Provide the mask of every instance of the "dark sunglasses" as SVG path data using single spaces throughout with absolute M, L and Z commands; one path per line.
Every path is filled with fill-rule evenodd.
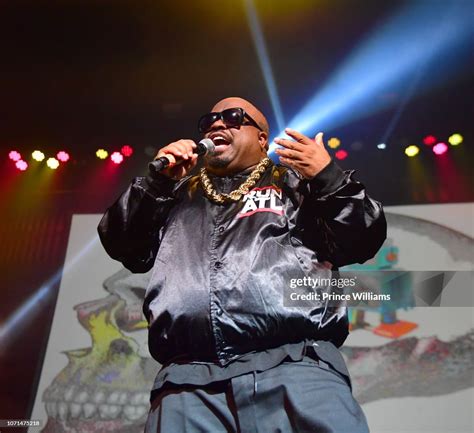
M 237 127 L 247 125 L 251 125 L 257 128 L 261 131 L 263 131 L 262 129 L 252 117 L 247 114 L 244 109 L 240 108 L 231 108 L 221 111 L 223 112 L 212 112 L 204 115 L 199 119 L 198 124 L 198 129 L 200 133 L 205 133 L 209 132 L 214 122 L 218 120 L 222 120 L 227 127 Z M 249 123 L 244 123 L 246 119 Z

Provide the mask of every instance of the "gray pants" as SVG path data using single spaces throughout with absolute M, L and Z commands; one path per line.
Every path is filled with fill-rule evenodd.
M 351 390 L 345 378 L 325 363 L 305 356 L 302 361 L 297 362 L 291 361 L 283 363 L 267 371 L 244 374 L 231 379 L 202 386 L 189 385 L 179 386 L 166 386 L 154 395 L 145 430 L 146 433 L 219 433 L 223 432 L 242 433 L 306 432 L 367 433 L 368 429 L 365 417 L 359 405 L 352 396 Z

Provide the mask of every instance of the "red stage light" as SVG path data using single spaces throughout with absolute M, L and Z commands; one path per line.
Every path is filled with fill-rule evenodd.
M 21 156 L 19 152 L 15 151 L 10 151 L 9 154 L 9 158 L 13 161 L 19 161 L 21 158 Z
M 433 152 L 437 155 L 441 155 L 445 153 L 448 149 L 448 147 L 445 143 L 441 142 L 439 143 L 438 143 L 432 148 Z
M 24 171 L 28 168 L 28 163 L 22 160 L 18 160 L 15 165 L 19 170 Z
M 110 157 L 112 161 L 116 164 L 118 164 L 122 163 L 123 159 L 124 159 L 123 155 L 119 152 L 113 152 Z
M 345 158 L 349 155 L 347 154 L 349 153 L 344 150 L 340 150 L 335 153 L 335 157 L 340 160 L 346 159 Z
M 128 157 L 132 155 L 133 153 L 133 149 L 132 147 L 128 145 L 124 145 L 121 149 L 121 153 L 125 156 Z
M 431 146 L 431 145 L 435 144 L 437 140 L 435 136 L 431 135 L 427 135 L 429 136 L 424 137 L 423 141 L 425 145 Z
M 70 159 L 70 155 L 67 152 L 63 151 L 59 151 L 56 156 L 59 161 L 64 162 L 68 161 Z

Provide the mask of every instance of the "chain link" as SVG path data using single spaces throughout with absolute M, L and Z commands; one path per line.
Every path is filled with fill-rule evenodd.
M 236 202 L 240 200 L 242 196 L 248 193 L 250 189 L 254 187 L 256 183 L 272 161 L 267 157 L 260 161 L 260 162 L 251 173 L 247 179 L 241 184 L 239 188 L 229 193 L 218 193 L 215 189 L 209 177 L 205 168 L 200 169 L 200 182 L 206 196 L 210 200 L 218 204 L 223 204 L 227 202 Z

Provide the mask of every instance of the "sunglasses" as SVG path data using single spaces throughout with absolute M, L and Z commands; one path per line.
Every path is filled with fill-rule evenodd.
M 223 112 L 212 112 L 204 115 L 199 119 L 198 124 L 198 129 L 200 133 L 205 133 L 209 132 L 213 124 L 218 120 L 222 120 L 226 127 L 238 127 L 242 126 L 249 125 L 253 126 L 257 128 L 261 131 L 263 131 L 262 129 L 252 117 L 247 114 L 244 109 L 240 108 L 232 108 L 221 111 Z M 247 123 L 243 122 L 247 121 Z

